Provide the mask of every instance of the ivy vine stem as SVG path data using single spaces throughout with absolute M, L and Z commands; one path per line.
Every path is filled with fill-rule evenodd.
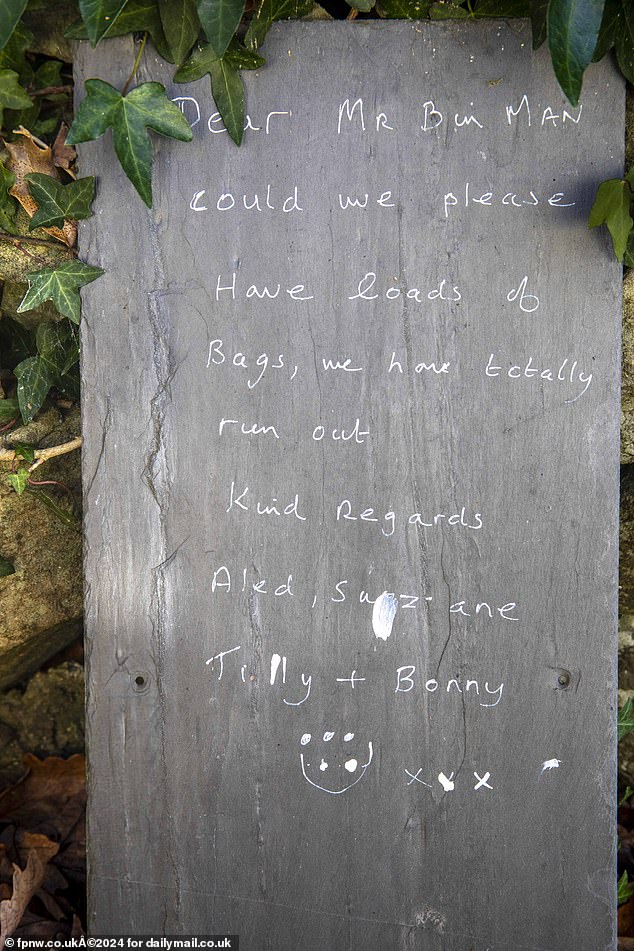
M 12 419 L 1 428 L 0 429 L 0 434 L 1 434 L 12 428 L 16 423 L 17 421 L 17 417 L 13 419 Z
M 69 453 L 81 447 L 82 443 L 82 438 L 78 437 L 68 442 L 47 449 L 35 450 L 35 461 L 27 470 L 31 473 L 49 459 Z M 14 462 L 17 457 L 15 451 L 11 449 L 0 449 L 0 462 Z
M 148 36 L 147 30 L 143 35 L 136 58 L 135 59 L 132 70 L 122 90 L 122 95 L 125 97 L 140 65 L 140 61 L 143 53 Z

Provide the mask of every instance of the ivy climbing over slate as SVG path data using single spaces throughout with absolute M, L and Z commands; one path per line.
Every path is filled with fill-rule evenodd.
M 73 144 L 95 140 L 111 129 L 116 152 L 124 171 L 145 204 L 152 206 L 152 132 L 187 142 L 193 138 L 188 122 L 160 84 L 135 81 L 144 43 L 149 39 L 163 58 L 174 65 L 173 80 L 182 85 L 208 77 L 219 115 L 236 146 L 242 143 L 246 113 L 246 93 L 241 71 L 265 68 L 262 50 L 270 27 L 279 20 L 330 15 L 313 0 L 0 0 L 0 130 L 8 151 L 0 151 L 0 237 L 38 242 L 32 260 L 41 262 L 19 278 L 29 283 L 15 311 L 17 316 L 53 305 L 65 321 L 44 324 L 55 329 L 55 347 L 51 330 L 26 329 L 7 317 L 0 328 L 0 342 L 13 385 L 0 396 L 0 428 L 19 416 L 25 421 L 41 408 L 52 390 L 77 393 L 76 365 L 78 354 L 72 325 L 80 322 L 80 288 L 99 277 L 102 270 L 77 259 L 74 247 L 75 222 L 89 217 L 96 184 L 92 178 L 75 178 Z M 348 0 L 350 17 L 461 20 L 495 17 L 530 17 L 534 48 L 546 43 L 562 90 L 574 105 L 580 98 L 584 73 L 589 64 L 612 52 L 625 78 L 634 83 L 634 0 Z M 70 74 L 62 53 L 41 55 L 43 40 L 35 35 L 50 9 L 68 13 L 67 38 L 89 40 L 93 46 L 112 37 L 133 34 L 140 43 L 132 54 L 128 81 L 118 89 L 106 77 L 87 80 L 83 100 L 74 118 L 70 113 Z M 590 219 L 590 227 L 607 226 L 618 259 L 634 267 L 634 172 L 600 185 Z M 19 138 L 26 135 L 36 159 L 30 171 L 19 170 L 13 156 Z M 60 52 L 66 41 L 61 37 L 55 41 Z
M 245 0 L 198 0 L 197 6 L 198 14 L 202 28 L 209 43 L 219 57 L 223 57 L 241 21 L 245 7 Z
M 67 33 L 72 38 L 88 37 L 94 45 L 108 37 L 140 30 L 151 36 L 162 56 L 178 66 L 173 80 L 186 84 L 209 74 L 216 107 L 232 139 L 238 146 L 242 140 L 245 111 L 245 92 L 239 70 L 263 67 L 264 60 L 249 60 L 244 53 L 259 51 L 273 22 L 309 16 L 317 6 L 313 0 L 258 0 L 254 7 L 242 0 L 78 0 L 81 18 Z M 556 75 L 565 94 L 574 106 L 579 102 L 584 72 L 592 60 L 616 47 L 617 58 L 625 75 L 634 74 L 634 4 L 629 0 L 445 0 L 377 0 L 348 0 L 353 14 L 362 13 L 381 17 L 437 20 L 494 17 L 530 17 L 535 49 L 547 41 Z M 145 121 L 140 135 L 139 123 L 127 125 L 127 107 L 141 92 L 119 93 L 102 80 L 88 80 L 86 84 L 87 99 L 92 105 L 80 107 L 81 122 L 74 122 L 69 141 L 75 143 L 97 138 L 111 125 L 115 133 L 115 147 L 123 167 L 146 204 L 151 204 L 151 147 L 145 133 L 146 127 L 181 139 L 181 135 L 163 128 L 163 107 L 157 97 L 143 103 Z M 112 110 L 122 114 L 108 122 L 104 116 Z M 100 107 L 104 115 L 101 123 L 96 114 Z M 103 88 L 109 87 L 110 102 Z M 120 97 L 114 110 L 114 96 Z M 98 91 L 94 83 L 103 83 Z
M 99 79 L 89 79 L 85 84 L 87 95 L 81 104 L 67 137 L 67 143 L 72 145 L 97 139 L 112 127 L 115 151 L 124 170 L 146 205 L 152 206 L 151 172 L 152 168 L 152 148 L 147 128 L 167 136 L 184 141 L 192 140 L 192 132 L 180 109 L 168 98 L 162 83 L 148 82 L 134 88 L 125 96 L 110 84 Z
M 245 99 L 244 88 L 239 69 L 256 69 L 264 65 L 264 59 L 253 51 L 247 49 L 234 38 L 221 57 L 210 44 L 203 44 L 196 50 L 188 61 L 176 73 L 174 79 L 176 83 L 188 83 L 209 75 L 211 82 L 212 93 L 228 133 L 236 144 L 240 145 L 243 136 L 245 117 Z
M 117 16 L 113 18 L 108 30 L 108 39 L 133 33 L 147 33 L 162 58 L 169 62 L 174 62 L 171 51 L 166 39 L 159 10 L 155 0 L 128 0 Z M 66 37 L 73 40 L 84 40 L 89 39 L 88 29 L 85 22 L 80 19 L 66 30 Z
M 121 13 L 126 4 L 125 0 L 79 0 L 79 9 L 91 43 L 94 47 L 99 41 L 108 35 L 113 24 Z

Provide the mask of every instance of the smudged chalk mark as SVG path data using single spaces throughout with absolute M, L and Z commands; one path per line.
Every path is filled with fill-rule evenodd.
M 415 919 L 417 927 L 425 929 L 430 928 L 434 930 L 439 934 L 444 934 L 446 923 L 446 918 L 439 912 L 434 909 L 426 909 L 416 914 Z
M 398 605 L 398 600 L 393 593 L 385 591 L 376 599 L 373 608 L 372 621 L 372 625 L 375 636 L 386 641 L 390 637 Z
M 442 771 L 438 776 L 438 780 L 445 792 L 453 791 L 455 788 L 455 783 L 453 782 L 454 772 L 452 772 L 448 778 Z
M 554 758 L 544 762 L 542 768 L 542 773 L 557 768 L 561 765 L 562 761 L 556 758 Z

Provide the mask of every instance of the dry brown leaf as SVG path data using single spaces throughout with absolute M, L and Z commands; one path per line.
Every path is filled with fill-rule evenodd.
M 85 877 L 86 833 L 85 815 L 82 815 L 77 824 L 64 838 L 60 852 L 57 857 L 55 863 L 63 872 L 67 876 L 71 876 L 76 879 Z
M 0 880 L 10 880 L 12 876 L 12 863 L 7 853 L 7 848 L 4 843 L 0 843 Z
M 60 906 L 53 896 L 49 892 L 43 888 L 40 888 L 37 893 L 37 897 L 44 907 L 47 913 L 53 921 L 59 922 L 65 919 L 66 913 Z
M 49 918 L 44 918 L 40 915 L 27 910 L 20 925 L 13 934 L 17 937 L 34 938 L 61 938 L 64 934 L 64 930 L 62 925 Z
M 26 177 L 30 172 L 44 174 L 59 180 L 60 176 L 54 161 L 52 149 L 43 142 L 35 137 L 25 127 L 20 127 L 15 131 L 21 138 L 11 143 L 6 141 L 5 146 L 10 158 L 9 168 L 16 176 L 15 184 L 9 189 L 9 194 L 16 198 L 30 217 L 34 216 L 39 206 L 30 193 Z M 55 228 L 47 228 L 43 229 L 54 238 L 71 248 L 76 244 L 77 228 L 75 222 L 65 221 L 63 229 Z
M 21 855 L 28 856 L 29 852 L 37 852 L 45 865 L 52 855 L 56 854 L 59 850 L 59 844 L 51 841 L 48 837 L 39 833 L 34 833 L 23 829 L 19 829 L 16 834 L 16 843 L 20 851 Z
M 618 908 L 618 935 L 625 937 L 634 937 L 634 895 L 629 900 Z
M 28 772 L 19 783 L 0 793 L 0 819 L 11 822 L 28 829 L 62 841 L 74 830 L 83 815 L 86 795 L 85 788 L 85 759 L 80 753 L 65 759 L 50 756 L 42 761 L 30 753 L 23 758 Z
M 72 178 L 76 178 L 74 171 L 71 170 L 71 166 L 75 163 L 77 155 L 76 151 L 74 147 L 66 144 L 66 139 L 69 129 L 68 124 L 62 123 L 59 131 L 53 144 L 52 151 L 53 161 L 56 166 L 65 170 Z
M 44 836 L 38 836 L 39 841 L 37 846 L 29 850 L 26 865 L 23 871 L 15 864 L 13 868 L 13 892 L 11 898 L 0 902 L 0 951 L 3 951 L 6 938 L 12 935 L 19 925 L 29 903 L 42 884 L 45 874 L 46 864 L 57 852 L 59 847 L 56 843 L 50 842 L 45 847 L 43 842 Z

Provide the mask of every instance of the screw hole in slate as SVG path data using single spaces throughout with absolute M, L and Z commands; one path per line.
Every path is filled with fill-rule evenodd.
M 150 684 L 150 680 L 149 675 L 145 672 L 137 671 L 130 674 L 133 689 L 135 692 L 140 693 L 146 692 Z

